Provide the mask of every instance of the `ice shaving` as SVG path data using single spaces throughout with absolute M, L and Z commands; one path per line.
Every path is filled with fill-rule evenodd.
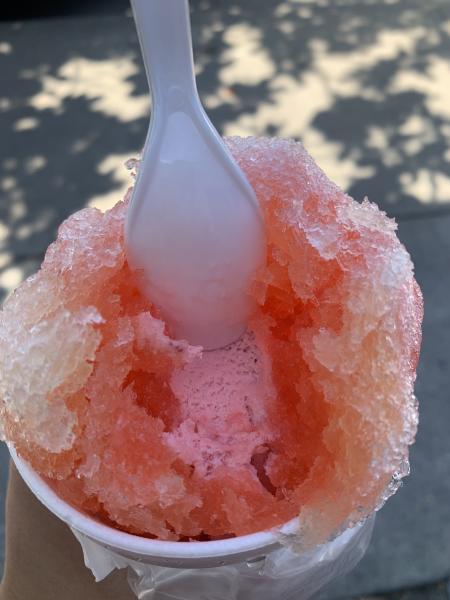
M 250 283 L 248 292 L 257 303 L 244 336 L 224 348 L 209 352 L 174 337 L 158 310 L 141 292 L 140 273 L 129 268 L 124 251 L 124 221 L 130 193 L 109 212 L 88 208 L 75 213 L 61 225 L 56 241 L 49 247 L 40 270 L 21 285 L 5 302 L 0 317 L 0 391 L 2 436 L 68 503 L 109 525 L 137 535 L 176 541 L 223 539 L 277 527 L 299 515 L 299 536 L 305 547 L 326 541 L 373 512 L 395 491 L 408 471 L 408 450 L 417 428 L 417 406 L 413 389 L 421 339 L 422 301 L 409 255 L 396 236 L 396 224 L 367 199 L 358 204 L 327 178 L 300 143 L 277 139 L 231 138 L 226 143 L 255 191 L 264 216 L 267 245 L 267 262 Z

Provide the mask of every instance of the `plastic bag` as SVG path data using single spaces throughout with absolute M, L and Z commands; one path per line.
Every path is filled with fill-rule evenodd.
M 122 556 L 85 536 L 77 531 L 73 530 L 83 549 L 85 563 L 99 582 L 115 569 L 127 568 L 130 587 L 139 600 L 307 600 L 335 578 L 348 573 L 362 558 L 370 542 L 374 521 L 373 515 L 363 523 L 349 529 L 332 541 L 302 554 L 297 554 L 287 547 L 282 547 L 266 555 L 245 562 L 211 568 L 193 568 L 187 569 L 164 567 L 147 564 Z

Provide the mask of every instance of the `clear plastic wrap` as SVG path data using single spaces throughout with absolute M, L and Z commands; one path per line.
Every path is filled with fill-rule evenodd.
M 300 555 L 285 545 L 267 554 L 241 563 L 210 568 L 192 568 L 188 569 L 157 566 L 127 558 L 104 546 L 73 529 L 74 534 L 82 546 L 86 566 L 91 570 L 97 581 L 102 580 L 115 569 L 127 568 L 130 587 L 139 600 L 295 600 L 307 600 L 334 579 L 347 573 L 359 562 L 368 547 L 373 529 L 374 519 L 374 515 L 363 523 L 349 529 L 332 541 Z

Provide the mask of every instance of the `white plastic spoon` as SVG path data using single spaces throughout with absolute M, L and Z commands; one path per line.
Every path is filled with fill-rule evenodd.
M 247 291 L 252 275 L 265 261 L 265 241 L 263 219 L 253 190 L 204 112 L 196 88 L 187 0 L 131 0 L 153 102 L 152 117 L 135 186 L 127 216 L 125 230 L 127 257 L 131 267 L 144 270 L 145 293 L 160 309 L 174 336 L 209 349 L 221 347 L 237 339 L 244 331 L 253 306 Z

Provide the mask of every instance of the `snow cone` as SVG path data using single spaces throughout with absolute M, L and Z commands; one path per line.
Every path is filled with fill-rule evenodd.
M 149 540 L 187 544 L 206 544 L 269 531 L 276 535 L 287 522 L 295 523 L 295 549 L 307 554 L 349 530 L 355 530 L 395 492 L 408 469 L 408 450 L 417 430 L 417 406 L 413 389 L 421 339 L 422 300 L 408 253 L 397 238 L 395 222 L 366 200 L 360 205 L 330 181 L 298 142 L 272 139 L 227 139 L 228 147 L 254 189 L 264 215 L 267 240 L 267 262 L 248 287 L 257 305 L 244 337 L 225 348 L 209 352 L 174 337 L 158 311 L 140 292 L 139 274 L 128 267 L 124 247 L 124 221 L 130 193 L 107 213 L 91 208 L 78 211 L 61 225 L 56 241 L 49 247 L 40 271 L 21 285 L 5 302 L 0 317 L 0 391 L 2 438 L 12 446 L 19 457 L 62 502 L 103 526 Z

